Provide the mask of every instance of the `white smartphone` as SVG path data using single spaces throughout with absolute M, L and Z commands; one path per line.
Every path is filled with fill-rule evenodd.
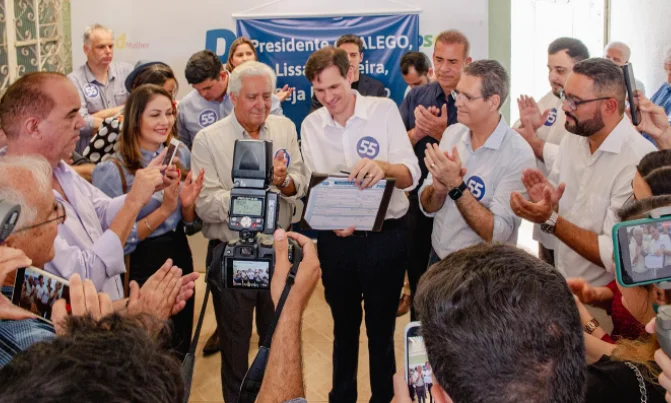
M 53 304 L 59 299 L 63 298 L 66 300 L 68 313 L 70 310 L 69 282 L 62 278 L 35 267 L 19 268 L 16 273 L 16 277 L 12 299 L 12 303 L 37 315 L 42 320 L 51 323 L 51 312 Z
M 176 139 L 172 139 L 170 143 L 162 164 L 168 166 L 172 165 L 173 161 L 174 158 L 181 143 L 180 141 Z
M 412 382 L 415 373 L 419 371 L 420 374 L 424 374 L 430 367 L 423 338 L 420 333 L 420 322 L 410 322 L 405 328 L 404 334 L 405 348 L 405 378 L 407 382 Z

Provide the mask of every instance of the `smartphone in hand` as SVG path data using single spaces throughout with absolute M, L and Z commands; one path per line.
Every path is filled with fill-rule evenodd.
M 34 267 L 25 267 L 17 270 L 16 277 L 12 299 L 12 303 L 38 316 L 39 319 L 51 323 L 51 314 L 53 304 L 59 299 L 65 299 L 69 310 L 70 298 L 68 281 L 45 271 Z

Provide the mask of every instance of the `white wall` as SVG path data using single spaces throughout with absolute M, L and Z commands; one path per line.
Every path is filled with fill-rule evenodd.
M 97 22 L 108 26 L 115 31 L 117 42 L 115 59 L 134 63 L 141 59 L 159 60 L 171 65 L 180 82 L 180 97 L 187 93 L 189 89 L 183 76 L 184 67 L 187 60 L 193 53 L 204 48 L 206 31 L 214 29 L 228 29 L 235 32 L 235 21 L 231 14 L 242 13 L 275 14 L 284 12 L 293 16 L 318 13 L 333 15 L 371 12 L 400 11 L 416 8 L 420 8 L 420 34 L 425 37 L 423 50 L 430 55 L 433 45 L 428 35 L 436 36 L 442 30 L 455 28 L 463 31 L 471 39 L 473 59 L 486 58 L 488 50 L 488 0 L 406 0 L 402 3 L 385 0 L 340 0 L 336 1 L 320 0 L 281 0 L 273 2 L 266 0 L 170 0 L 113 0 L 115 12 L 100 12 L 110 9 L 110 0 L 71 0 L 72 16 L 73 66 L 78 66 L 86 62 L 82 50 L 82 33 L 87 25 Z
M 665 50 L 671 47 L 671 0 L 611 0 L 610 39 L 624 42 L 628 44 L 632 50 L 631 60 L 636 78 L 642 81 L 646 88 L 647 95 L 651 96 L 665 80 L 665 74 L 663 68 L 663 61 Z
M 553 40 L 565 36 L 580 39 L 587 47 L 591 56 L 601 56 L 604 45 L 603 38 L 604 0 L 581 0 L 570 2 L 566 0 L 549 1 L 545 0 L 512 0 L 511 19 L 511 122 L 517 120 L 519 113 L 515 101 L 520 94 L 531 95 L 537 100 L 549 91 L 547 60 L 547 48 Z

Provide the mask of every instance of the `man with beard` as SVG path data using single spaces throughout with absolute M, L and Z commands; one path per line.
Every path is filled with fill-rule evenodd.
M 519 191 L 511 195 L 511 206 L 516 215 L 542 225 L 540 229 L 556 236 L 560 241 L 555 250 L 556 266 L 566 277 L 583 277 L 591 286 L 604 286 L 613 280 L 613 269 L 611 229 L 618 220 L 616 212 L 632 195 L 632 183 L 637 165 L 643 156 L 655 150 L 654 146 L 642 137 L 624 115 L 625 105 L 625 89 L 622 71 L 613 61 L 601 58 L 593 58 L 576 63 L 566 82 L 562 98 L 567 130 L 575 135 L 566 136 L 559 147 L 550 175 L 547 179 L 539 170 L 526 170 L 521 177 L 530 198 L 526 200 Z M 537 137 L 531 128 L 525 126 L 525 136 L 535 150 L 539 149 L 547 156 L 547 144 Z
M 563 111 L 560 96 L 567 78 L 576 63 L 589 58 L 588 48 L 578 39 L 563 37 L 555 40 L 548 46 L 548 58 L 547 62 L 549 83 L 552 89 L 536 103 L 533 97 L 522 95 L 517 99 L 520 119 L 512 126 L 516 129 L 530 125 L 538 138 L 549 144 L 548 150 L 557 148 L 567 133 L 564 127 L 566 118 Z M 533 239 L 539 242 L 539 258 L 554 266 L 554 253 L 556 238 L 550 234 L 542 232 L 539 225 L 534 225 Z M 538 169 L 545 175 L 549 175 L 553 160 L 546 163 L 543 158 L 543 150 L 536 148 Z

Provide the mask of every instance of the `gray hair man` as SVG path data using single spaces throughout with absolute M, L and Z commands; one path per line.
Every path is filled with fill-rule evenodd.
M 509 78 L 507 72 L 496 60 L 480 60 L 467 65 L 456 88 L 457 94 L 456 102 L 458 123 L 447 128 L 439 145 L 432 144 L 426 147 L 425 161 L 430 173 L 419 191 L 422 211 L 428 216 L 435 217 L 432 236 L 432 249 L 429 266 L 457 250 L 483 242 L 501 242 L 516 244 L 520 221 L 509 206 L 510 193 L 525 190 L 519 179 L 523 171 L 535 167 L 535 158 L 529 145 L 508 126 L 500 112 L 501 105 L 505 102 L 509 91 Z
M 291 224 L 294 200 L 306 194 L 307 180 L 299 147 L 295 125 L 287 118 L 270 114 L 272 105 L 272 95 L 276 82 L 275 75 L 270 67 L 256 61 L 249 61 L 237 67 L 230 76 L 228 89 L 233 105 L 233 112 L 223 119 L 201 130 L 193 141 L 191 165 L 193 170 L 205 169 L 204 185 L 196 204 L 196 211 L 203 222 L 203 234 L 209 239 L 207 265 L 212 261 L 214 248 L 238 238 L 238 234 L 228 228 L 230 193 L 234 186 L 231 173 L 235 140 L 242 139 L 272 140 L 274 169 L 272 189 L 281 193 L 279 223 L 285 229 Z M 248 353 L 254 309 L 256 308 L 256 325 L 261 341 L 265 338 L 274 310 L 269 290 L 234 290 L 214 286 L 213 297 L 220 339 L 222 388 L 225 401 L 237 401 L 240 386 L 248 367 Z
M 59 228 L 66 222 L 66 210 L 63 201 L 58 199 L 52 190 L 53 174 L 50 164 L 43 157 L 32 155 L 19 155 L 0 158 L 0 200 L 21 206 L 21 213 L 14 229 L 0 248 L 0 284 L 14 285 L 14 270 L 31 265 L 40 268 L 46 267 L 57 254 Z M 0 294 L 0 367 L 7 363 L 18 352 L 40 341 L 53 339 L 54 327 L 35 319 L 33 314 L 15 306 L 5 297 Z M 177 279 L 182 273 L 178 268 L 166 265 L 155 273 L 127 304 L 117 304 L 117 309 L 126 309 L 130 312 L 143 312 L 157 315 L 163 319 L 167 319 L 166 309 L 182 310 L 186 294 L 193 294 L 193 276 L 187 285 L 176 280 L 172 289 L 165 286 L 173 279 Z M 97 294 L 94 283 L 89 280 L 82 281 L 76 272 L 70 279 L 72 312 L 76 315 L 84 315 L 90 310 L 94 314 L 98 304 L 90 304 L 91 298 L 100 298 L 100 304 L 104 300 L 111 310 L 112 303 L 109 295 Z M 77 283 L 87 289 L 86 296 L 88 307 L 84 306 L 84 298 L 75 297 Z M 62 324 L 56 319 L 55 310 L 53 318 L 57 333 Z M 154 303 L 162 297 L 169 304 L 161 306 Z M 183 292 L 178 295 L 174 287 L 182 287 Z M 169 298 L 166 290 L 173 290 Z
M 623 66 L 630 61 L 631 54 L 631 50 L 628 45 L 622 42 L 617 41 L 613 41 L 608 43 L 604 49 L 604 57 L 612 61 L 619 66 Z M 635 80 L 636 89 L 640 91 L 645 95 L 645 86 L 640 80 L 636 79 Z
M 81 101 L 81 107 L 80 112 L 86 123 L 81 129 L 81 136 L 75 150 L 80 153 L 84 151 L 91 138 L 104 119 L 122 113 L 124 105 L 129 94 L 125 87 L 124 83 L 127 77 L 133 70 L 133 65 L 123 62 L 113 62 L 114 50 L 114 38 L 113 33 L 109 28 L 97 23 L 86 28 L 83 37 L 83 49 L 88 61 L 68 75 L 78 90 Z

